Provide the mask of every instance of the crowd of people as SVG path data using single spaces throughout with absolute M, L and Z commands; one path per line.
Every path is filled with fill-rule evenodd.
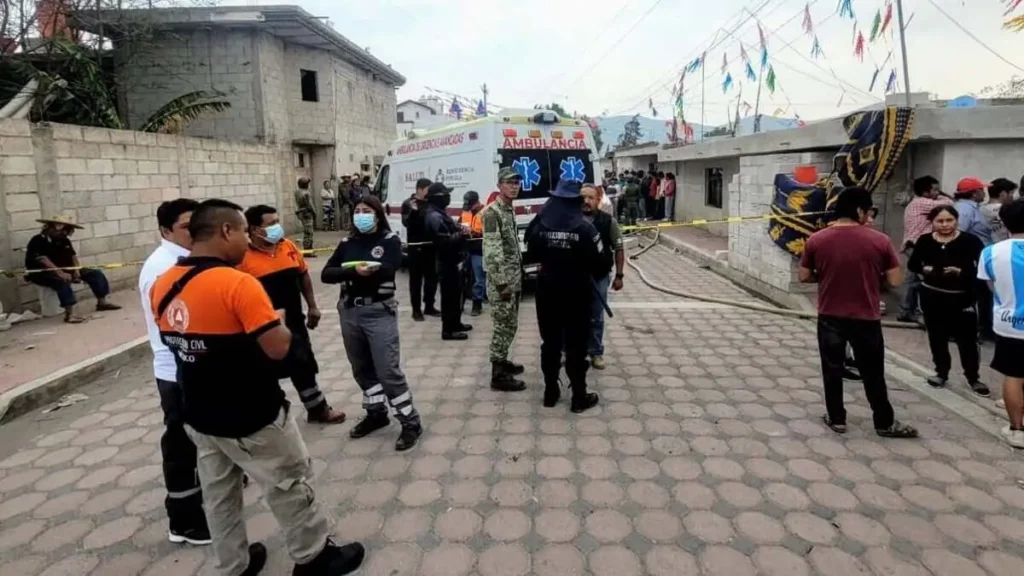
M 602 188 L 608 193 L 610 211 L 619 221 L 631 225 L 641 220 L 655 221 L 674 220 L 676 191 L 676 174 L 669 172 L 648 172 L 631 170 L 620 173 L 616 176 L 613 172 L 605 171 Z

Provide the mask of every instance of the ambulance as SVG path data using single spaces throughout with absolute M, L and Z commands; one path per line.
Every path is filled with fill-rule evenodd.
M 405 242 L 406 232 L 401 222 L 401 203 L 415 192 L 415 184 L 421 177 L 443 183 L 453 190 L 448 213 L 458 220 L 466 191 L 476 191 L 485 204 L 496 198 L 498 170 L 509 166 L 522 177 L 521 191 L 514 205 L 525 271 L 532 276 L 537 266 L 531 263 L 523 238 L 526 227 L 536 214 L 560 179 L 591 183 L 595 182 L 594 164 L 597 159 L 592 132 L 587 122 L 561 117 L 553 111 L 532 109 L 506 109 L 494 115 L 466 122 L 460 122 L 429 131 L 415 132 L 409 138 L 401 138 L 390 147 L 383 161 L 372 191 L 386 206 L 391 227 Z

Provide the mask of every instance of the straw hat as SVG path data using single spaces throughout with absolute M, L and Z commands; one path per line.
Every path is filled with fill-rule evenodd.
M 46 218 L 36 219 L 37 222 L 45 224 L 54 224 L 70 226 L 76 229 L 84 229 L 84 227 L 73 222 L 72 218 L 62 215 Z

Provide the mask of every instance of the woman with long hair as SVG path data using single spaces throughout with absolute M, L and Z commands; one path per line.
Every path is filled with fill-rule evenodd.
M 958 228 L 959 213 L 953 206 L 943 205 L 934 208 L 928 215 L 933 232 L 919 237 L 907 269 L 922 276 L 921 304 L 936 373 L 928 382 L 933 388 L 947 385 L 951 362 L 948 344 L 951 338 L 956 342 L 965 376 L 972 391 L 979 396 L 989 397 L 989 388 L 979 380 L 980 355 L 978 344 L 978 315 L 976 309 L 975 278 L 979 258 L 983 248 L 982 242 L 974 235 L 960 232 Z
M 321 280 L 328 284 L 342 284 L 337 308 L 340 316 L 343 342 L 355 379 L 363 392 L 363 406 L 367 414 L 350 432 L 350 438 L 360 438 L 389 425 L 388 407 L 392 407 L 402 429 L 395 447 L 400 452 L 414 447 L 422 432 L 420 416 L 414 407 L 406 378 L 400 367 L 400 353 L 395 276 L 402 259 L 400 238 L 390 229 L 382 203 L 375 196 L 365 195 L 354 205 L 353 232 L 341 241 L 322 271 Z

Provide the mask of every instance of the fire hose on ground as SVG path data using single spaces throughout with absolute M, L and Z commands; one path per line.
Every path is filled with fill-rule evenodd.
M 649 245 L 643 246 L 636 252 L 628 256 L 626 260 L 627 265 L 635 271 L 643 283 L 655 290 L 678 297 L 711 303 L 720 304 L 755 311 L 803 319 L 816 319 L 818 315 L 814 312 L 774 307 L 765 305 L 698 294 L 665 287 L 653 282 L 641 268 L 634 261 L 659 243 L 661 228 L 656 228 L 654 237 Z M 924 328 L 916 323 L 882 320 L 882 327 L 920 330 Z

